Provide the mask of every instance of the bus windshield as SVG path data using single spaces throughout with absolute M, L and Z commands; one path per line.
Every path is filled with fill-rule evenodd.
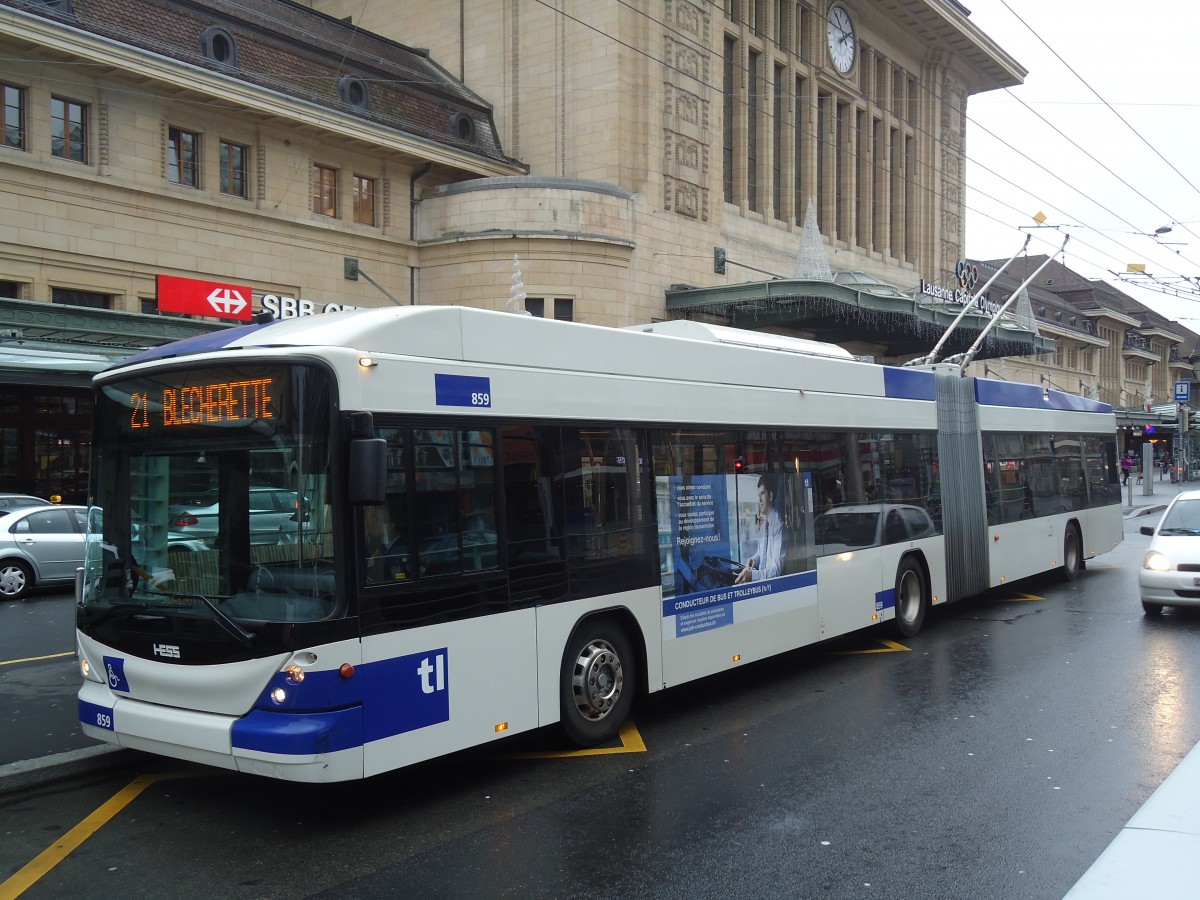
M 97 395 L 88 540 L 84 569 L 83 621 L 98 624 L 126 614 L 208 619 L 236 641 L 251 641 L 255 623 L 316 621 L 344 614 L 333 572 L 332 528 L 327 504 L 331 411 L 329 378 L 317 368 L 291 365 L 179 369 L 108 382 Z

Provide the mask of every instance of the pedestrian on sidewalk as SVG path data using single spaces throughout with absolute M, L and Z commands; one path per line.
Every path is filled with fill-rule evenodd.
M 1131 454 L 1127 452 L 1121 459 L 1122 483 L 1124 485 L 1128 484 L 1129 475 L 1133 465 L 1133 459 Z

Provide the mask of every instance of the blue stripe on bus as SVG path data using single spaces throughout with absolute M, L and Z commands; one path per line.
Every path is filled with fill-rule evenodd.
M 81 723 L 106 729 L 110 731 L 114 730 L 113 708 L 100 705 L 80 700 L 78 706 L 78 715 Z
M 812 586 L 817 583 L 817 575 L 815 570 L 739 585 L 734 585 L 663 599 L 663 617 L 683 614 L 717 606 L 770 595 L 778 592 Z
M 275 675 L 262 694 L 255 710 L 232 725 L 233 747 L 287 755 L 305 755 L 333 752 L 450 721 L 450 673 L 448 649 L 444 647 L 357 666 L 353 678 L 343 679 L 338 671 L 309 672 L 300 684 L 290 684 L 282 673 Z M 277 704 L 270 695 L 277 686 L 285 691 L 285 700 Z M 341 709 L 329 711 L 327 706 L 354 701 Z
M 222 329 L 212 332 L 183 339 L 145 350 L 122 360 L 121 366 L 153 360 L 222 349 L 232 343 L 261 328 L 267 327 L 274 323 L 262 323 Z
M 1112 405 L 1056 390 L 1045 391 L 1037 385 L 976 378 L 975 383 L 975 393 L 977 402 L 982 405 L 1005 407 L 1112 413 Z
M 890 398 L 923 400 L 936 401 L 936 382 L 934 374 L 930 372 L 890 367 L 883 367 L 885 395 Z
M 254 710 L 244 717 L 234 722 L 231 730 L 232 746 L 239 749 L 280 754 L 303 755 L 330 753 L 363 746 L 363 707 L 356 706 L 345 709 L 326 712 L 295 713 Z
M 876 592 L 875 598 L 875 611 L 880 612 L 895 607 L 895 588 L 889 588 Z

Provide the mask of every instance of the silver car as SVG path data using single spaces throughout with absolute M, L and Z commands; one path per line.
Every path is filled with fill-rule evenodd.
M 43 506 L 12 510 L 0 517 L 0 599 L 15 600 L 23 598 L 32 586 L 73 582 L 77 568 L 83 566 L 86 525 L 86 508 L 82 506 Z
M 249 488 L 249 503 L 250 542 L 255 545 L 284 543 L 297 540 L 299 531 L 306 517 L 307 501 L 302 502 L 296 492 L 280 488 L 254 486 Z M 218 533 L 220 507 L 214 495 L 198 497 L 199 502 L 190 504 L 172 504 L 168 510 L 168 527 L 173 536 L 180 539 L 184 538 L 212 542 Z
M 1159 613 L 1163 606 L 1200 606 L 1200 490 L 1180 492 L 1168 506 L 1157 526 L 1141 526 L 1140 533 L 1153 536 L 1138 575 L 1140 598 L 1145 613 L 1151 615 Z
M 21 508 L 52 505 L 50 501 L 34 496 L 26 494 L 10 493 L 0 493 L 0 511 L 4 511 Z

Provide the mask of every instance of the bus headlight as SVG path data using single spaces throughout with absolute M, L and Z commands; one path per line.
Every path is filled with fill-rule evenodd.
M 287 698 L 287 691 L 282 687 L 275 687 L 271 693 L 271 699 L 277 704 L 283 705 Z
M 300 666 L 292 664 L 284 667 L 283 672 L 288 682 L 294 684 L 299 684 L 304 680 L 305 674 L 303 670 Z
M 80 673 L 84 680 L 99 683 L 104 683 L 104 680 L 98 672 L 94 671 L 90 662 L 82 650 L 77 644 L 76 654 Z
M 1143 563 L 1143 567 L 1150 570 L 1162 572 L 1168 571 L 1172 568 L 1171 563 L 1168 557 L 1158 551 L 1150 551 L 1146 556 Z

